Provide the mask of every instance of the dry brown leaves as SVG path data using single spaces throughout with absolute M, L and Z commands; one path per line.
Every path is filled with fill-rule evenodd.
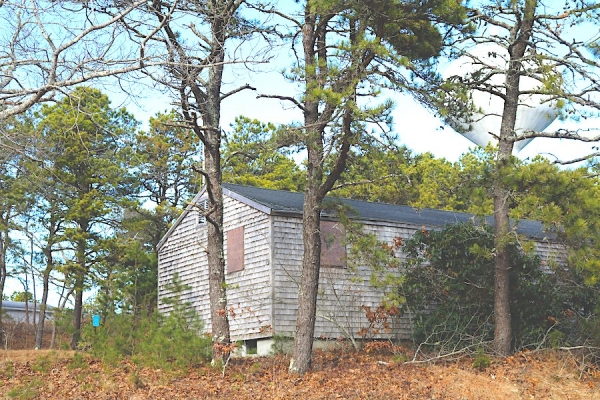
M 229 399 L 413 399 L 417 398 L 438 399 L 600 399 L 600 378 L 586 374 L 581 378 L 573 359 L 553 353 L 545 354 L 521 354 L 502 360 L 494 360 L 488 368 L 482 371 L 472 368 L 472 359 L 434 364 L 406 364 L 395 362 L 392 355 L 345 352 L 317 352 L 314 358 L 313 371 L 301 377 L 287 373 L 288 357 L 280 356 L 232 360 L 223 376 L 222 371 L 205 366 L 197 366 L 186 371 L 161 370 L 142 368 L 127 362 L 117 367 L 108 367 L 86 356 L 75 356 L 71 353 L 13 351 L 5 353 L 0 362 L 0 393 L 1 397 L 52 399 Z

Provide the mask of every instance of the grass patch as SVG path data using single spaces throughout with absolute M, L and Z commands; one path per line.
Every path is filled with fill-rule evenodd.
M 56 355 L 48 354 L 38 358 L 31 366 L 32 371 L 44 374 L 48 374 L 57 360 L 55 356 Z
M 14 378 L 15 374 L 15 371 L 14 362 L 10 361 L 7 361 L 4 367 L 4 368 L 0 374 L 1 377 L 6 379 L 10 379 Z
M 41 379 L 34 379 L 24 384 L 10 390 L 7 394 L 8 398 L 23 399 L 21 400 L 34 399 L 39 395 L 39 391 L 43 384 Z
M 140 376 L 136 371 L 132 371 L 130 375 L 129 376 L 129 381 L 133 384 L 136 389 L 142 389 L 146 387 L 146 385 Z

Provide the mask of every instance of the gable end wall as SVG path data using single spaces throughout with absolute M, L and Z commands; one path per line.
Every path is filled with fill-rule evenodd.
M 228 287 L 228 309 L 230 313 L 230 324 L 232 340 L 244 340 L 270 336 L 272 291 L 270 265 L 270 219 L 268 215 L 229 197 L 224 197 L 224 231 L 244 225 L 244 269 L 226 276 Z M 210 306 L 208 296 L 208 277 L 206 247 L 206 225 L 198 225 L 198 213 L 192 210 L 185 215 L 172 232 L 161 248 L 159 254 L 158 280 L 159 312 L 171 312 L 171 306 L 164 304 L 163 299 L 174 296 L 167 289 L 168 283 L 172 281 L 174 274 L 178 273 L 181 282 L 191 287 L 185 291 L 181 295 L 181 301 L 190 302 L 205 323 L 205 330 L 210 333 Z M 225 238 L 224 251 L 227 260 L 227 242 Z

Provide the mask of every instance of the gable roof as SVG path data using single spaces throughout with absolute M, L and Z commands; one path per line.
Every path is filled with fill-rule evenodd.
M 440 227 L 448 224 L 465 223 L 476 220 L 476 216 L 468 213 L 430 209 L 417 209 L 411 206 L 371 202 L 331 197 L 326 197 L 324 204 L 325 209 L 322 215 L 327 218 L 335 215 L 327 210 L 327 203 L 339 203 L 349 206 L 357 215 L 358 219 L 367 222 L 387 222 L 406 223 L 430 227 Z M 272 214 L 301 216 L 303 211 L 304 193 L 268 189 L 234 184 L 224 184 L 225 193 L 243 202 L 244 198 L 270 209 Z M 519 220 L 517 232 L 532 238 L 547 240 L 556 238 L 551 233 L 547 232 L 539 221 Z M 485 220 L 487 224 L 493 225 L 493 218 L 488 216 Z

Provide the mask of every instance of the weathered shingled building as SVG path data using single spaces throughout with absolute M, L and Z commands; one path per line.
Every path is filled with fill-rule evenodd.
M 274 335 L 292 337 L 295 329 L 298 285 L 303 254 L 302 227 L 303 194 L 236 185 L 226 184 L 224 188 L 224 224 L 229 308 L 232 340 L 242 341 L 262 354 L 268 352 Z M 355 334 L 368 324 L 361 306 L 377 307 L 383 294 L 369 284 L 370 269 L 366 267 L 346 268 L 346 249 L 344 245 L 344 229 L 334 217 L 324 212 L 321 226 L 323 237 L 322 264 L 315 337 L 336 338 Z M 190 302 L 210 329 L 206 244 L 206 220 L 194 205 L 206 201 L 207 195 L 204 190 L 199 193 L 174 224 L 159 244 L 159 310 L 166 312 L 171 308 L 161 300 L 173 295 L 165 288 L 176 273 L 190 289 L 181 294 L 183 301 Z M 407 238 L 423 228 L 438 229 L 448 224 L 468 222 L 474 216 L 463 213 L 426 209 L 418 210 L 407 206 L 338 199 L 356 212 L 356 220 L 362 223 L 366 232 L 375 234 L 379 240 L 390 244 L 395 237 Z M 532 221 L 520 221 L 518 232 L 535 241 L 537 251 L 543 260 L 553 259 L 564 260 L 563 246 L 546 236 L 540 223 Z M 407 338 L 410 332 L 409 318 L 401 318 L 395 327 L 395 335 Z

